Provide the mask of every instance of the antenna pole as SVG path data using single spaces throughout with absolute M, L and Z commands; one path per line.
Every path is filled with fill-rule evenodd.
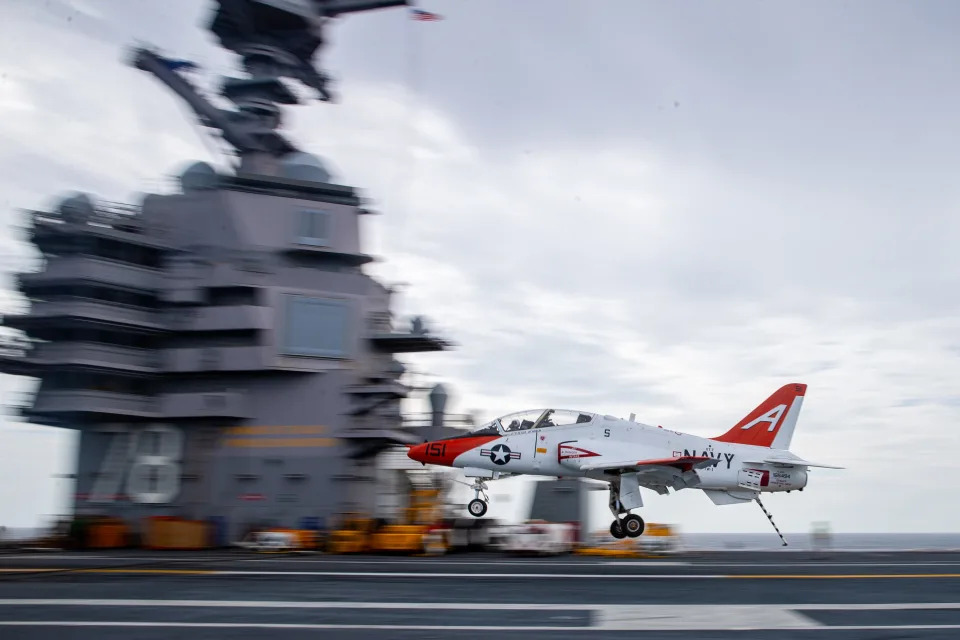
M 202 96 L 185 78 L 176 72 L 177 62 L 145 48 L 136 48 L 132 62 L 134 66 L 155 76 L 191 107 L 201 124 L 221 131 L 224 139 L 239 153 L 241 172 L 271 175 L 280 170 L 280 159 L 298 151 L 297 147 L 279 132 L 283 122 L 283 106 L 300 104 L 301 100 L 281 79 L 294 79 L 315 90 L 321 101 L 333 101 L 334 97 L 328 88 L 329 77 L 314 64 L 314 57 L 323 49 L 325 28 L 335 17 L 406 5 L 409 0 L 217 0 L 217 6 L 208 28 L 218 39 L 221 47 L 234 52 L 241 58 L 244 76 L 223 78 L 220 94 L 235 104 L 236 109 L 221 109 Z
M 133 53 L 132 63 L 136 68 L 151 73 L 181 98 L 197 115 L 201 123 L 220 130 L 225 140 L 241 153 L 268 150 L 257 139 L 231 119 L 231 114 L 216 107 L 203 97 L 190 83 L 167 64 L 165 59 L 153 51 L 145 48 L 138 48 Z

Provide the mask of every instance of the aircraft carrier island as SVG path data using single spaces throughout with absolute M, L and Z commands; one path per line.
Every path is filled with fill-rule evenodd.
M 451 343 L 429 332 L 422 317 L 398 327 L 392 312 L 391 289 L 363 272 L 372 257 L 363 252 L 360 220 L 369 212 L 355 188 L 332 183 L 322 161 L 281 135 L 282 106 L 301 102 L 281 79 L 299 79 L 325 101 L 333 99 L 328 80 L 310 61 L 322 44 L 324 23 L 336 15 L 406 4 L 402 1 L 311 2 L 245 1 L 216 3 L 208 26 L 222 46 L 239 54 L 245 73 L 223 80 L 221 92 L 234 108 L 219 109 L 190 83 L 189 64 L 144 47 L 134 50 L 129 61 L 186 102 L 201 123 L 218 133 L 237 152 L 233 171 L 218 171 L 203 161 L 190 165 L 179 177 L 180 193 L 145 195 L 140 206 L 115 205 L 85 194 L 67 196 L 51 211 L 33 211 L 29 238 L 44 257 L 44 269 L 18 275 L 19 289 L 31 304 L 25 313 L 3 317 L 3 324 L 25 335 L 0 357 L 0 371 L 39 378 L 37 394 L 21 413 L 28 421 L 79 430 L 75 513 L 118 516 L 132 523 L 157 514 L 212 522 L 221 542 L 235 540 L 255 526 L 319 528 L 338 512 L 373 512 L 377 494 L 377 456 L 391 446 L 417 440 L 399 408 L 410 389 L 401 382 L 405 369 L 396 354 L 445 350 Z M 444 390 L 434 389 L 432 426 L 442 428 Z

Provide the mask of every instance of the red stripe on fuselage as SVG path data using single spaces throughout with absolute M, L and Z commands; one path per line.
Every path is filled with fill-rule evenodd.
M 407 454 L 409 458 L 420 462 L 447 466 L 451 466 L 458 456 L 468 451 L 482 446 L 492 441 L 499 439 L 499 435 L 491 436 L 471 436 L 459 437 L 429 442 L 414 446 L 409 449 Z

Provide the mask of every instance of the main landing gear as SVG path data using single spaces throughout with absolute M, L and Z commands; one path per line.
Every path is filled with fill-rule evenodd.
M 487 485 L 481 478 L 475 478 L 471 486 L 474 490 L 474 499 L 469 502 L 468 507 L 468 512 L 475 517 L 482 517 L 487 511 L 489 499 L 486 493 Z
M 619 496 L 619 488 L 611 482 L 610 487 L 609 507 L 615 519 L 611 524 L 610 529 L 610 533 L 614 538 L 621 539 L 628 537 L 634 538 L 640 536 L 643 532 L 645 528 L 645 524 L 642 518 L 638 515 L 632 514 L 626 509 L 624 509 Z

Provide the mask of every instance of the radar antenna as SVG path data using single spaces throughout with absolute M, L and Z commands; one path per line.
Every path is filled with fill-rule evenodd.
M 280 79 L 285 77 L 294 79 L 315 90 L 319 101 L 335 101 L 329 87 L 330 78 L 314 65 L 313 58 L 324 45 L 323 31 L 330 20 L 346 14 L 407 5 L 409 0 L 216 0 L 217 6 L 208 28 L 219 40 L 221 46 L 238 54 L 241 58 L 246 77 L 228 77 L 223 79 L 221 94 L 236 105 L 236 110 L 222 109 L 212 104 L 181 74 L 179 62 L 166 58 L 151 48 L 139 47 L 133 51 L 133 66 L 152 74 L 188 104 L 203 125 L 220 130 L 223 137 L 240 155 L 242 172 L 270 174 L 277 173 L 277 158 L 299 151 L 297 147 L 276 130 L 282 125 L 282 105 L 300 104 L 300 100 Z

